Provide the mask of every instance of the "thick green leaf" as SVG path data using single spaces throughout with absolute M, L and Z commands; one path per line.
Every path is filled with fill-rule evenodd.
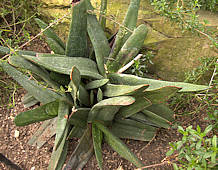
M 156 132 L 156 130 L 155 128 L 142 123 L 138 122 L 134 120 L 131 120 L 125 119 L 123 120 L 115 121 L 115 123 L 113 123 L 113 125 L 111 129 L 112 133 L 116 136 L 120 138 L 124 138 L 137 140 L 146 141 L 150 141 L 154 136 Z
M 81 1 L 73 5 L 72 6 L 72 15 L 71 19 L 70 30 L 66 47 L 66 55 L 71 57 L 75 56 L 82 57 L 87 57 L 87 17 L 86 0 L 81 0 Z
M 90 128 L 87 128 L 84 133 L 82 137 L 79 142 L 79 143 L 71 156 L 66 165 L 64 168 L 64 170 L 81 170 L 85 165 L 93 154 L 94 150 L 93 149 L 93 145 L 92 141 L 91 132 Z
M 50 120 L 44 121 L 43 123 L 28 142 L 28 144 L 33 146 L 37 146 L 37 148 L 41 148 L 49 139 L 50 141 L 50 138 L 54 136 L 56 132 L 56 126 L 57 118 L 57 117 Z
M 40 102 L 32 96 L 32 95 L 28 93 L 26 94 L 25 95 L 22 99 L 22 102 L 24 106 L 24 108 L 27 108 L 35 105 Z
M 76 103 L 77 97 L 77 93 L 79 89 L 81 78 L 79 70 L 78 71 L 77 67 L 73 66 L 72 69 L 70 76 L 70 84 L 69 84 L 72 89 L 71 94 L 73 98 L 74 102 L 74 105 L 77 106 L 77 101 Z
M 137 112 L 139 113 L 136 113 L 132 115 L 129 117 L 128 118 L 128 119 L 137 121 L 143 123 L 144 125 L 148 125 L 154 127 L 162 127 L 158 124 L 152 123 L 153 122 L 149 120 L 148 116 L 147 116 L 143 113 L 141 112 Z
M 138 112 L 151 105 L 152 104 L 159 104 L 164 102 L 168 99 L 175 93 L 179 90 L 180 90 L 180 88 L 174 87 L 162 87 L 162 88 L 150 91 L 146 91 L 148 90 L 146 88 L 142 94 L 141 92 L 141 95 L 134 97 L 136 98 L 136 102 L 131 105 L 124 107 L 123 107 L 119 110 L 118 115 L 120 117 L 124 117 L 126 118 Z
M 157 127 L 170 128 L 170 122 L 167 120 L 159 116 L 152 112 L 145 109 L 141 111 L 143 112 L 142 113 L 146 115 L 146 119 L 151 122 L 155 124 L 156 124 Z
M 91 90 L 90 93 L 90 105 L 92 106 L 94 103 L 95 96 L 94 95 L 94 90 Z
M 48 169 L 49 170 L 61 170 L 63 166 L 66 159 L 67 152 L 68 140 L 66 140 L 68 132 L 69 126 L 66 126 L 63 136 L 60 140 L 60 145 L 56 149 L 54 146 L 53 150 L 49 164 Z M 57 136 L 56 137 L 57 139 Z
M 140 2 L 140 0 L 131 0 L 130 4 L 123 22 L 122 25 L 123 26 L 119 28 L 119 32 L 117 33 L 116 38 L 114 44 L 112 48 L 112 52 L 110 53 L 109 58 L 107 62 L 107 66 L 109 66 L 114 60 L 122 47 L 126 41 L 130 36 L 133 33 L 128 30 L 134 31 L 133 30 L 135 29 L 138 17 L 138 13 Z
M 44 67 L 49 70 L 64 74 L 66 74 L 70 75 L 72 70 L 72 66 L 76 66 L 79 69 L 81 76 L 94 78 L 95 79 L 101 79 L 103 78 L 98 72 L 95 62 L 87 58 L 77 57 L 36 57 L 25 55 L 23 57 L 39 65 Z
M 92 136 L 94 148 L 95 154 L 98 164 L 99 168 L 102 170 L 103 159 L 102 156 L 102 148 L 101 148 L 103 136 L 102 132 L 96 127 L 95 123 L 93 123 L 92 126 Z
M 14 66 L 17 67 L 26 69 L 34 73 L 40 77 L 46 82 L 48 83 L 48 85 L 56 89 L 60 88 L 59 87 L 59 85 L 50 78 L 49 74 L 46 70 L 41 68 L 33 63 L 20 56 L 16 55 L 11 55 L 9 58 L 9 63 Z
M 104 133 L 105 139 L 108 144 L 121 156 L 131 162 L 137 167 L 142 167 L 143 165 L 139 159 L 131 152 L 128 148 L 119 138 L 109 131 L 109 129 L 105 127 L 105 126 L 100 123 L 96 121 L 95 123 L 98 128 Z
M 135 97 L 135 99 L 136 100 L 132 105 L 126 106 L 121 108 L 117 114 L 118 117 L 121 118 L 126 118 L 138 112 L 151 105 L 152 104 L 150 100 L 149 100 L 143 96 L 139 96 Z
M 146 84 L 137 85 L 137 86 L 121 85 L 107 84 L 104 88 L 104 96 L 111 97 L 117 96 L 130 95 L 138 95 L 144 92 L 143 91 L 148 88 L 148 85 Z
M 83 86 L 84 85 L 80 85 L 79 88 L 79 90 L 77 94 L 78 99 L 80 103 L 81 104 L 86 106 L 90 106 L 90 96 L 88 92 Z
M 174 117 L 173 119 L 174 114 L 172 110 L 166 105 L 162 104 L 152 104 L 152 105 L 146 108 L 146 110 L 147 110 L 154 113 L 158 116 L 163 118 L 164 119 L 165 119 L 169 121 L 174 121 Z
M 49 74 L 49 76 L 52 80 L 61 85 L 67 86 L 70 82 L 70 79 L 68 75 L 62 74 L 55 72 L 51 71 Z
M 47 43 L 51 50 L 52 51 L 56 54 L 64 55 L 65 53 L 64 47 L 63 49 L 60 44 L 53 39 L 51 38 L 46 38 Z
M 62 96 L 38 84 L 34 81 L 28 79 L 30 78 L 26 76 L 17 70 L 6 62 L 3 61 L 1 64 L 4 70 L 5 71 L 14 79 L 22 86 L 28 91 L 28 93 L 35 97 L 36 99 L 44 104 L 63 98 Z
M 96 59 L 98 68 L 101 75 L 106 76 L 105 73 L 104 62 L 105 58 L 109 56 L 110 51 L 110 47 L 108 43 L 107 39 L 103 30 L 101 26 L 97 20 L 96 16 L 93 14 L 88 14 L 87 17 L 87 28 L 90 39 L 94 48 L 95 54 Z M 93 7 L 91 5 L 90 1 L 87 1 L 87 9 L 91 11 L 93 11 Z
M 171 97 L 177 92 L 181 89 L 181 88 L 170 86 L 164 86 L 166 87 L 162 87 L 158 89 L 152 90 L 146 89 L 144 92 L 144 97 L 148 99 L 148 100 L 152 102 L 152 104 L 158 104 L 162 103 L 166 101 Z
M 69 139 L 76 138 L 80 139 L 81 138 L 83 134 L 86 129 L 86 127 L 82 128 L 84 127 L 77 126 L 73 126 L 73 127 L 70 132 L 67 138 L 67 141 Z
M 68 122 L 71 124 L 75 125 L 79 127 L 85 128 L 87 124 L 87 120 L 90 109 L 91 108 L 80 108 L 76 109 L 76 112 L 73 112 L 69 117 Z
M 111 73 L 113 74 L 108 74 L 108 78 L 109 78 L 111 83 L 117 84 L 132 85 L 148 84 L 149 86 L 147 90 L 153 90 L 158 89 L 162 87 L 169 86 L 174 86 L 182 88 L 179 92 L 192 92 L 205 90 L 209 88 L 208 86 L 191 84 L 190 83 L 176 82 L 163 81 L 151 79 L 146 78 L 142 78 L 132 75 L 127 74 L 123 74 Z
M 58 114 L 58 107 L 59 105 L 57 101 L 53 101 L 55 102 L 48 103 L 44 105 L 38 107 L 34 109 L 28 111 L 22 112 L 15 117 L 14 121 L 17 127 L 18 126 L 25 126 L 33 123 L 50 119 L 56 117 Z
M 61 142 L 64 135 L 68 129 L 65 127 L 67 127 L 67 123 L 70 109 L 69 105 L 65 102 L 63 101 L 59 101 L 58 116 L 57 124 L 56 129 L 56 134 L 54 147 L 55 151 L 59 146 L 59 145 Z
M 86 84 L 85 88 L 88 90 L 93 89 L 95 89 L 103 86 L 108 83 L 109 79 L 103 79 L 99 80 L 95 80 L 90 82 L 91 83 Z
M 49 38 L 53 39 L 55 41 L 65 50 L 65 45 L 61 39 L 55 34 L 51 28 L 46 29 L 48 26 L 48 24 L 47 24 L 41 20 L 37 18 L 35 18 L 36 23 L 38 24 L 40 28 L 44 30 L 45 28 L 46 30 L 42 33 L 45 34 L 46 37 Z
M 146 37 L 148 31 L 146 26 L 142 24 L 136 28 L 132 34 L 127 40 L 121 49 L 113 62 L 112 61 L 110 65 L 107 65 L 108 72 L 116 72 L 126 64 L 130 61 L 137 55 L 141 48 L 143 44 Z
M 99 102 L 103 100 L 103 93 L 101 89 L 102 88 L 98 88 L 97 97 L 97 102 Z
M 95 120 L 101 120 L 107 122 L 112 121 L 116 113 L 117 113 L 121 106 L 126 106 L 130 105 L 135 102 L 135 98 L 130 96 L 122 96 L 118 97 L 115 97 L 103 100 L 94 105 L 90 111 L 88 119 L 88 122 L 91 122 Z

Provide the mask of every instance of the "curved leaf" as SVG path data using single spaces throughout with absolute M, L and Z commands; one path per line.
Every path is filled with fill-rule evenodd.
M 146 26 L 142 24 L 136 28 L 132 34 L 126 41 L 122 48 L 121 48 L 114 61 L 112 61 L 110 65 L 107 65 L 108 71 L 111 72 L 116 72 L 126 64 L 130 61 L 137 55 L 141 48 L 143 44 L 147 34 L 148 30 Z
M 72 95 L 74 101 L 74 105 L 77 106 L 77 101 L 76 103 L 77 97 L 77 93 L 79 89 L 81 78 L 79 70 L 78 71 L 77 67 L 73 66 L 72 69 L 70 76 L 70 80 L 71 80 L 69 85 L 72 87 L 71 95 Z
M 57 148 L 55 147 L 54 146 L 53 150 L 49 164 L 48 169 L 49 170 L 58 170 L 62 169 L 63 166 L 67 155 L 68 140 L 66 140 L 68 132 L 69 126 L 66 126 L 64 133 L 61 139 L 60 140 L 60 144 Z
M 103 86 L 109 82 L 109 79 L 103 79 L 99 80 L 95 80 L 90 82 L 91 83 L 86 84 L 85 88 L 88 90 L 93 89 L 95 89 Z
M 59 73 L 71 75 L 72 66 L 76 66 L 79 69 L 81 76 L 94 78 L 95 79 L 101 79 L 103 78 L 98 72 L 95 62 L 87 58 L 77 57 L 36 57 L 25 55 L 23 57 L 30 61 L 35 63 L 48 69 Z
M 103 100 L 98 103 L 94 105 L 90 111 L 88 119 L 88 122 L 92 122 L 94 120 L 98 120 L 109 121 L 113 120 L 115 114 L 117 113 L 121 106 L 126 106 L 130 105 L 135 102 L 135 98 L 130 96 L 121 96 L 119 97 L 115 97 Z
M 81 85 L 79 86 L 79 90 L 77 94 L 77 97 L 81 105 L 82 104 L 86 106 L 90 106 L 90 96 L 87 90 Z
M 23 126 L 31 124 L 37 122 L 42 121 L 56 117 L 58 113 L 58 106 L 59 106 L 58 102 L 55 101 L 55 102 L 48 103 L 44 105 L 40 106 L 35 109 L 23 112 L 22 112 L 15 117 L 14 121 L 17 127 L 18 126 Z
M 67 128 L 68 124 L 67 126 L 68 117 L 70 109 L 69 105 L 65 102 L 63 101 L 59 101 L 58 116 L 56 130 L 56 135 L 55 139 L 54 150 L 56 150 L 59 146 L 59 145 L 61 142 L 65 133 L 68 133 L 65 131 L 69 130 Z
M 79 143 L 71 156 L 66 165 L 64 168 L 64 170 L 79 170 L 83 168 L 93 154 L 93 145 L 91 136 L 91 132 L 90 128 L 87 128 L 84 133 L 81 139 L 80 139 Z
M 151 105 L 152 104 L 150 100 L 149 100 L 143 96 L 137 96 L 136 98 L 135 96 L 135 101 L 132 105 L 126 106 L 121 108 L 117 114 L 118 117 L 121 118 L 126 118 L 138 112 Z
M 137 85 L 137 86 L 121 85 L 107 84 L 104 89 L 104 96 L 111 97 L 117 96 L 130 95 L 139 95 L 148 88 L 148 85 L 146 84 Z
M 47 38 L 46 40 L 49 47 L 50 47 L 51 51 L 52 51 L 56 54 L 64 55 L 65 53 L 65 51 L 63 47 L 53 39 L 51 38 Z
M 123 74 L 111 73 L 112 74 L 108 74 L 108 78 L 109 78 L 111 83 L 129 85 L 133 85 L 148 84 L 149 86 L 147 90 L 153 90 L 158 89 L 162 87 L 169 86 L 175 86 L 183 89 L 178 91 L 180 92 L 192 92 L 205 90 L 209 88 L 208 86 L 191 84 L 190 83 L 176 82 L 165 81 L 150 79 L 146 78 L 142 78 L 132 75 L 127 74 Z
M 95 122 L 96 126 L 104 133 L 105 139 L 108 144 L 121 156 L 131 162 L 137 167 L 142 167 L 143 165 L 139 159 L 135 156 L 121 140 L 107 129 L 105 126 L 100 123 L 96 121 Z
M 112 133 L 116 136 L 120 138 L 124 138 L 137 140 L 146 141 L 150 141 L 154 136 L 156 132 L 156 128 L 152 127 L 142 123 L 138 122 L 134 120 L 122 119 L 124 120 L 115 121 L 115 123 L 113 123 L 113 125 L 111 129 Z

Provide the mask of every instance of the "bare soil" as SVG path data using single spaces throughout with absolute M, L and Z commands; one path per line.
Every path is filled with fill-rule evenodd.
M 41 123 L 36 123 L 28 126 L 20 127 L 16 127 L 13 121 L 14 117 L 19 113 L 25 110 L 21 102 L 21 98 L 26 92 L 21 88 L 15 92 L 15 105 L 13 108 L 9 108 L 8 101 L 8 96 L 4 95 L 5 90 L 4 87 L 0 86 L 0 96 L 5 105 L 0 106 L 0 153 L 4 154 L 10 160 L 18 165 L 24 170 L 44 170 L 47 168 L 51 154 L 54 140 L 54 137 L 40 149 L 27 145 L 27 142 L 38 128 Z M 147 169 L 156 170 L 160 170 L 164 169 L 169 170 L 173 167 L 169 164 L 164 164 L 163 162 L 166 157 L 165 155 L 169 148 L 169 142 L 178 141 L 181 137 L 181 136 L 176 129 L 170 128 L 172 129 L 159 129 L 156 135 L 153 140 L 149 142 L 145 142 L 132 140 L 123 140 L 128 146 L 142 161 L 146 166 L 151 165 L 156 165 Z M 136 167 L 124 159 L 123 159 L 107 145 L 103 143 L 103 161 L 104 159 L 103 169 L 108 170 L 116 170 L 119 168 L 125 170 L 132 170 L 136 169 Z M 198 124 L 204 127 L 207 125 L 208 121 L 204 120 L 205 115 L 206 115 L 205 111 L 199 111 L 199 112 L 191 116 L 176 117 L 176 122 L 184 127 L 191 125 L 195 126 Z M 27 49 L 42 52 L 49 52 L 49 50 L 46 45 L 46 44 L 39 40 L 35 40 Z M 93 155 L 83 170 L 93 170 L 98 169 L 97 162 Z M 77 143 L 78 143 L 77 139 L 71 141 L 69 149 L 71 154 Z M 8 77 L 4 73 L 0 73 L 1 80 L 9 83 Z M 0 169 L 5 170 L 9 169 L 4 164 L 0 162 Z M 193 102 L 193 108 L 190 108 L 190 113 L 198 104 Z M 19 131 L 19 136 L 15 138 L 15 131 Z

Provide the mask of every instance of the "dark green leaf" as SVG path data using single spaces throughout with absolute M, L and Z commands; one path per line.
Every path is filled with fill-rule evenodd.
M 56 117 L 58 114 L 58 106 L 59 106 L 58 102 L 55 101 L 55 102 L 48 103 L 44 105 L 40 106 L 35 109 L 23 112 L 22 112 L 15 117 L 14 121 L 17 127 L 18 126 L 23 126 L 28 125 L 33 123 L 50 119 Z
M 115 60 L 109 63 L 112 63 L 109 65 L 107 65 L 107 68 L 109 72 L 116 72 L 135 57 L 139 52 L 141 48 L 144 43 L 144 41 L 146 37 L 148 30 L 146 26 L 142 24 L 136 28 L 132 34 L 127 40 L 115 58 Z
M 79 89 L 81 79 L 80 72 L 77 68 L 78 67 L 73 66 L 72 69 L 70 76 L 70 84 L 69 84 L 72 89 L 71 94 L 73 98 L 74 102 L 74 105 L 77 106 L 77 101 L 76 103 L 77 97 L 77 93 Z
M 95 89 L 103 86 L 108 83 L 109 79 L 103 79 L 99 80 L 95 80 L 90 82 L 91 83 L 86 84 L 85 88 L 88 90 L 93 89 Z
M 97 97 L 97 102 L 99 102 L 103 100 L 103 93 L 101 89 L 102 88 L 98 88 Z
M 87 17 L 86 0 L 82 0 L 76 4 L 72 6 L 72 15 L 71 19 L 70 30 L 67 42 L 66 49 L 66 55 L 72 57 L 76 56 L 79 57 L 87 57 Z
M 50 47 L 51 51 L 52 51 L 56 54 L 64 55 L 65 53 L 65 51 L 63 47 L 57 42 L 53 39 L 51 38 L 47 38 L 46 40 L 49 47 Z
M 102 120 L 107 122 L 108 121 L 112 121 L 115 115 L 118 111 L 121 106 L 126 106 L 130 105 L 135 102 L 135 99 L 133 97 L 129 96 L 122 96 L 118 97 L 115 97 L 103 100 L 94 105 L 90 111 L 88 119 L 88 122 L 92 122 L 94 120 Z
M 91 136 L 91 132 L 90 128 L 87 128 L 85 131 L 76 148 L 68 161 L 64 169 L 65 170 L 79 170 L 83 168 L 93 154 L 94 150 L 93 149 L 93 145 Z
M 156 132 L 156 128 L 150 126 L 139 122 L 134 120 L 126 119 L 122 119 L 124 120 L 118 120 L 113 123 L 113 125 L 111 129 L 112 133 L 116 136 L 120 138 L 124 138 L 137 140 L 146 141 L 150 141 L 154 136 Z
M 147 84 L 138 85 L 136 86 L 122 85 L 107 84 L 104 88 L 104 96 L 111 97 L 117 96 L 130 95 L 137 95 L 142 94 L 145 89 L 149 87 L 148 86 Z
M 56 134 L 54 148 L 55 150 L 58 149 L 59 145 L 60 144 L 62 140 L 64 135 L 68 129 L 65 127 L 67 127 L 67 123 L 70 109 L 69 105 L 65 102 L 63 101 L 59 101 L 58 116 L 56 130 Z
M 98 122 L 95 122 L 96 126 L 104 133 L 105 139 L 108 144 L 121 156 L 131 162 L 137 167 L 142 167 L 143 165 L 139 159 L 135 156 L 121 140 L 110 132 L 105 126 Z
M 79 104 L 82 104 L 86 106 L 90 106 L 90 97 L 88 91 L 81 85 L 80 84 L 79 89 L 78 94 L 77 94 L 79 102 L 81 103 Z
M 66 126 L 64 133 L 61 139 L 60 140 L 60 144 L 57 148 L 55 147 L 54 146 L 53 150 L 49 164 L 48 169 L 49 170 L 61 170 L 64 164 L 66 158 L 67 152 L 68 141 L 66 140 L 68 132 L 69 126 Z M 58 126 L 57 127 L 58 129 Z M 57 136 L 56 137 L 57 139 Z
M 102 170 L 103 159 L 102 156 L 102 149 L 101 147 L 103 136 L 102 132 L 96 127 L 96 126 L 94 122 L 92 125 L 92 134 L 94 149 L 96 158 L 100 169 Z

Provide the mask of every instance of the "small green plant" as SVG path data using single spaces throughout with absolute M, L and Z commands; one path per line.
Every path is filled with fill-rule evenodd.
M 194 33 L 201 34 L 205 36 L 210 39 L 214 46 L 217 48 L 218 46 L 216 39 L 217 37 L 210 33 L 209 29 L 206 29 L 206 24 L 209 22 L 205 20 L 204 23 L 201 23 L 198 17 L 197 11 L 201 8 L 202 4 L 206 9 L 211 8 L 215 9 L 216 8 L 217 0 L 210 0 L 209 3 L 204 1 L 204 0 L 201 1 L 197 0 L 176 0 L 178 1 L 172 0 L 150 0 L 151 4 L 160 15 L 165 17 L 178 24 L 182 29 L 183 30 L 188 30 L 193 32 Z
M 129 7 L 121 28 L 117 34 L 115 41 L 111 49 L 101 25 L 97 19 L 92 6 L 90 0 L 82 0 L 72 4 L 72 16 L 67 43 L 65 44 L 52 30 L 48 25 L 39 19 L 35 20 L 44 32 L 47 43 L 55 54 L 45 53 L 39 53 L 32 51 L 12 50 L 6 47 L 0 46 L 0 54 L 9 56 L 8 61 L 0 60 L 0 66 L 14 79 L 28 91 L 23 100 L 24 107 L 29 107 L 39 103 L 43 104 L 36 108 L 19 114 L 15 117 L 14 121 L 17 126 L 24 126 L 41 121 L 45 121 L 29 142 L 29 144 L 34 144 L 40 147 L 46 142 L 45 137 L 41 137 L 46 134 L 49 138 L 56 134 L 53 150 L 48 169 L 51 170 L 58 170 L 62 169 L 66 159 L 68 143 L 71 138 L 76 137 L 80 139 L 79 143 L 63 169 L 82 169 L 94 152 L 100 169 L 102 169 L 103 160 L 102 156 L 101 147 L 103 140 L 107 143 L 124 158 L 130 161 L 137 167 L 143 167 L 142 163 L 128 148 L 119 138 L 123 138 L 147 141 L 151 140 L 155 135 L 157 128 L 169 128 L 173 119 L 173 112 L 163 103 L 176 93 L 201 91 L 207 89 L 207 86 L 197 85 L 187 83 L 162 81 L 145 78 L 141 78 L 133 75 L 117 73 L 122 68 L 138 54 L 142 46 L 147 35 L 147 27 L 143 24 L 136 27 L 140 0 L 132 0 Z M 35 78 L 31 79 L 26 75 L 19 71 L 16 67 L 29 70 Z M 91 45 L 87 44 L 89 38 Z
M 201 126 L 197 126 L 197 130 L 194 130 L 191 125 L 184 130 L 181 126 L 178 127 L 178 131 L 183 135 L 182 140 L 178 141 L 179 142 L 170 143 L 171 148 L 172 149 L 167 152 L 166 156 L 170 156 L 173 154 L 178 154 L 177 159 L 178 157 L 178 163 L 174 163 L 173 166 L 175 170 L 179 169 L 190 170 L 194 169 L 196 170 L 209 169 L 215 167 L 217 164 L 217 136 L 215 135 L 211 138 L 207 137 L 208 133 L 212 130 L 212 125 L 207 126 L 203 132 L 200 127 Z

